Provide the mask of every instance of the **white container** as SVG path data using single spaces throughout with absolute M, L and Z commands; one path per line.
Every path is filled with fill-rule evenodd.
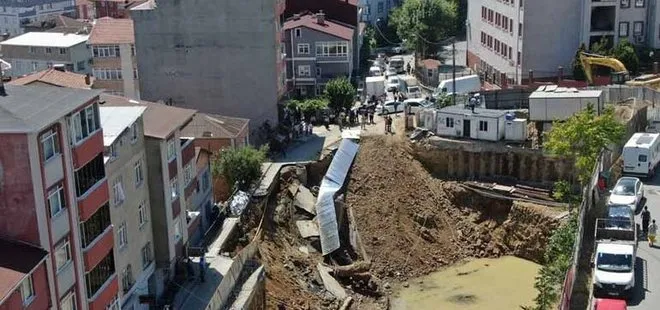
M 525 141 L 527 138 L 527 123 L 526 119 L 514 119 L 505 121 L 505 140 L 512 141 Z

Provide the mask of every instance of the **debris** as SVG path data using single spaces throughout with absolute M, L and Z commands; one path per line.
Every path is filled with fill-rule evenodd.
M 372 263 L 368 262 L 361 261 L 349 265 L 341 266 L 335 266 L 332 270 L 332 274 L 337 277 L 347 277 L 355 275 L 353 274 L 368 272 Z
M 321 277 L 324 286 L 326 290 L 334 295 L 335 297 L 343 300 L 347 297 L 347 293 L 338 281 L 330 275 L 331 268 L 323 265 L 323 263 L 318 263 L 317 268 Z
M 296 221 L 296 225 L 300 234 L 302 238 L 316 237 L 320 236 L 319 229 L 316 221 L 312 220 L 298 220 L 300 221 Z
M 340 310 L 345 310 L 349 309 L 350 306 L 353 300 L 354 299 L 350 296 L 345 299 L 340 308 Z
M 316 198 L 312 194 L 308 188 L 302 185 L 297 187 L 297 194 L 295 194 L 294 202 L 294 206 L 307 212 L 312 215 L 316 215 L 316 210 L 315 206 Z

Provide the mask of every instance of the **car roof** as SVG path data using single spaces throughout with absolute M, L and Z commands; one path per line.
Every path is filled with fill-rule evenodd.
M 602 252 L 610 254 L 623 254 L 632 255 L 634 252 L 634 246 L 631 244 L 625 244 L 605 243 L 599 243 L 597 247 L 597 253 L 601 253 Z
M 408 102 L 418 102 L 420 103 L 427 100 L 424 98 L 410 98 L 403 101 L 405 102 L 403 103 Z
M 615 299 L 596 299 L 595 304 L 596 308 L 593 310 L 623 310 L 627 309 L 627 304 L 625 300 Z

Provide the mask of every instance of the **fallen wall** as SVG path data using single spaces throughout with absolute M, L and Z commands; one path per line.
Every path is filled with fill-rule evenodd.
M 487 143 L 476 141 L 455 141 L 432 137 L 422 144 L 415 144 L 414 155 L 431 173 L 437 177 L 455 179 L 497 179 L 528 182 L 549 186 L 553 183 L 560 180 L 569 180 L 573 178 L 573 161 L 569 159 L 548 155 L 537 149 L 527 149 L 515 147 L 509 147 L 503 144 Z

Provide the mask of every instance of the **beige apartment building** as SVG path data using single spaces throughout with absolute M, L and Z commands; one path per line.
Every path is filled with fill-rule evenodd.
M 138 74 L 135 53 L 135 45 L 133 21 L 130 19 L 116 19 L 105 17 L 97 20 L 94 25 L 89 37 L 88 43 L 91 49 L 93 57 L 92 67 L 93 74 L 96 80 L 94 86 L 97 89 L 105 89 L 107 93 L 123 96 L 133 99 L 140 100 Z
M 119 294 L 123 309 L 141 309 L 148 306 L 139 304 L 139 295 L 151 294 L 148 287 L 153 287 L 155 265 L 153 257 L 153 235 L 150 222 L 149 185 L 147 178 L 144 130 L 144 126 L 142 116 L 147 107 L 100 107 L 100 118 L 101 126 L 104 130 L 103 140 L 105 149 L 104 154 L 104 161 L 110 188 L 110 218 L 113 225 L 115 240 L 114 253 L 115 265 L 119 278 Z

